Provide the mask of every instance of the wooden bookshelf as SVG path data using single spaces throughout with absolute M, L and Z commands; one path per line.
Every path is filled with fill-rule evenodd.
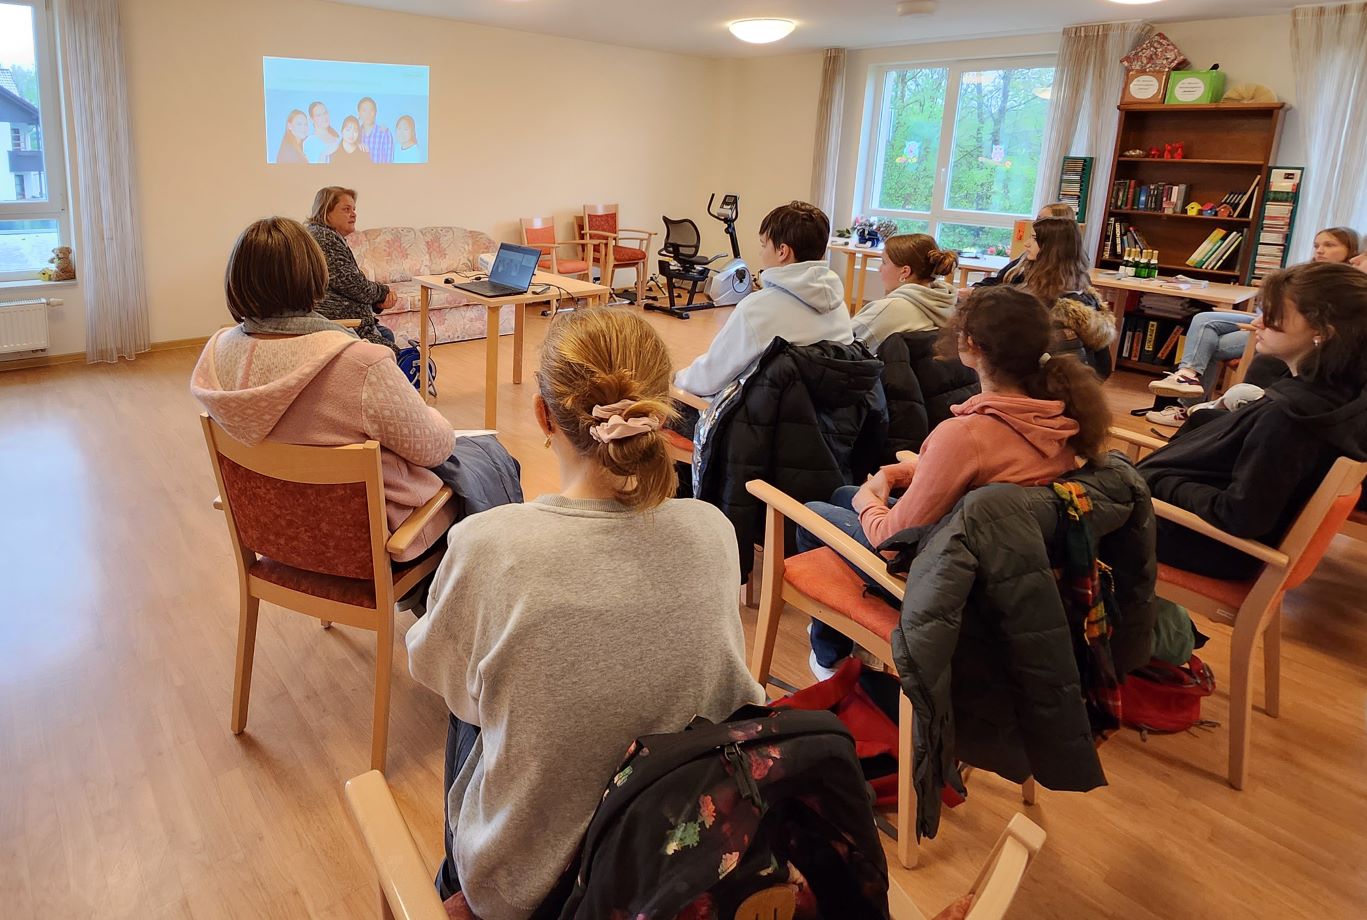
M 1095 263 L 1100 266 L 1117 266 L 1120 260 L 1106 250 L 1108 230 L 1112 217 L 1132 226 L 1160 256 L 1159 268 L 1197 278 L 1225 281 L 1249 278 L 1257 243 L 1255 229 L 1259 226 L 1271 163 L 1276 152 L 1284 107 L 1282 103 L 1218 104 L 1200 105 L 1122 104 L 1108 183 L 1098 191 L 1108 197 L 1100 231 Z M 1260 182 L 1243 216 L 1226 218 L 1114 206 L 1111 194 L 1116 182 L 1132 180 L 1138 185 L 1189 185 L 1187 200 L 1179 203 L 1179 211 L 1190 201 L 1219 203 L 1228 192 L 1247 190 L 1256 177 Z M 1230 257 L 1219 269 L 1197 268 L 1184 263 L 1214 229 L 1221 227 L 1244 234 L 1236 255 Z M 1121 156 L 1123 150 L 1149 149 L 1179 142 L 1185 147 L 1182 160 Z

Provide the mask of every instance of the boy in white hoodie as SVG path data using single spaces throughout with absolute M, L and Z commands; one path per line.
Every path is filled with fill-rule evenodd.
M 718 393 L 745 370 L 777 336 L 795 345 L 808 345 L 827 340 L 847 345 L 854 341 L 850 317 L 845 305 L 842 281 L 825 260 L 830 224 L 824 212 L 809 203 L 794 201 L 771 211 L 760 225 L 761 289 L 746 296 L 737 306 L 704 354 L 676 373 L 673 384 L 687 392 L 708 398 Z

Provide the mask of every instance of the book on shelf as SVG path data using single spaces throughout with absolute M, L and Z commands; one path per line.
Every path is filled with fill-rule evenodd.
M 1298 167 L 1273 167 L 1269 173 L 1267 189 L 1264 195 L 1260 226 L 1257 231 L 1257 244 L 1250 268 L 1249 281 L 1255 283 L 1268 274 L 1285 266 L 1287 260 L 1289 243 L 1293 228 L 1303 170 Z
M 1211 270 L 1218 270 L 1236 253 L 1243 238 L 1243 234 L 1237 231 L 1228 235 L 1223 242 L 1212 255 L 1208 257 L 1202 267 Z
M 1194 267 L 1201 267 L 1204 259 L 1209 255 L 1225 236 L 1226 232 L 1224 228 L 1215 228 L 1184 262 L 1188 265 Z
M 1234 206 L 1233 217 L 1241 217 L 1247 207 L 1248 216 L 1252 217 L 1252 205 L 1253 197 L 1257 188 L 1261 181 L 1261 175 L 1256 175 L 1248 189 L 1239 200 L 1236 206 Z
M 1093 160 L 1093 157 L 1065 156 L 1062 161 L 1059 187 L 1058 200 L 1073 207 L 1080 221 L 1085 221 Z
M 1159 363 L 1167 361 L 1176 348 L 1178 341 L 1181 336 L 1181 327 L 1177 325 L 1173 325 L 1169 334 L 1163 345 L 1158 351 L 1155 356 L 1157 362 Z

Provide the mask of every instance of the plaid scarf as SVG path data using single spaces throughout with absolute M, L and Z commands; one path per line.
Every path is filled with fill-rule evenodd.
M 1113 630 L 1112 619 L 1116 614 L 1111 569 L 1098 560 L 1087 516 L 1092 510 L 1092 504 L 1084 486 L 1074 482 L 1053 482 L 1052 488 L 1060 500 L 1060 527 L 1054 572 L 1073 636 L 1073 645 L 1093 734 L 1100 739 L 1121 725 L 1121 696 L 1109 642 Z

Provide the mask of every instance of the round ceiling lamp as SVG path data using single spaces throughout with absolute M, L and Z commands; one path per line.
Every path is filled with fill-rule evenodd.
M 734 36 L 743 41 L 756 44 L 767 44 L 783 39 L 793 32 L 796 24 L 792 20 L 772 18 L 758 18 L 733 21 L 728 26 L 729 30 Z

